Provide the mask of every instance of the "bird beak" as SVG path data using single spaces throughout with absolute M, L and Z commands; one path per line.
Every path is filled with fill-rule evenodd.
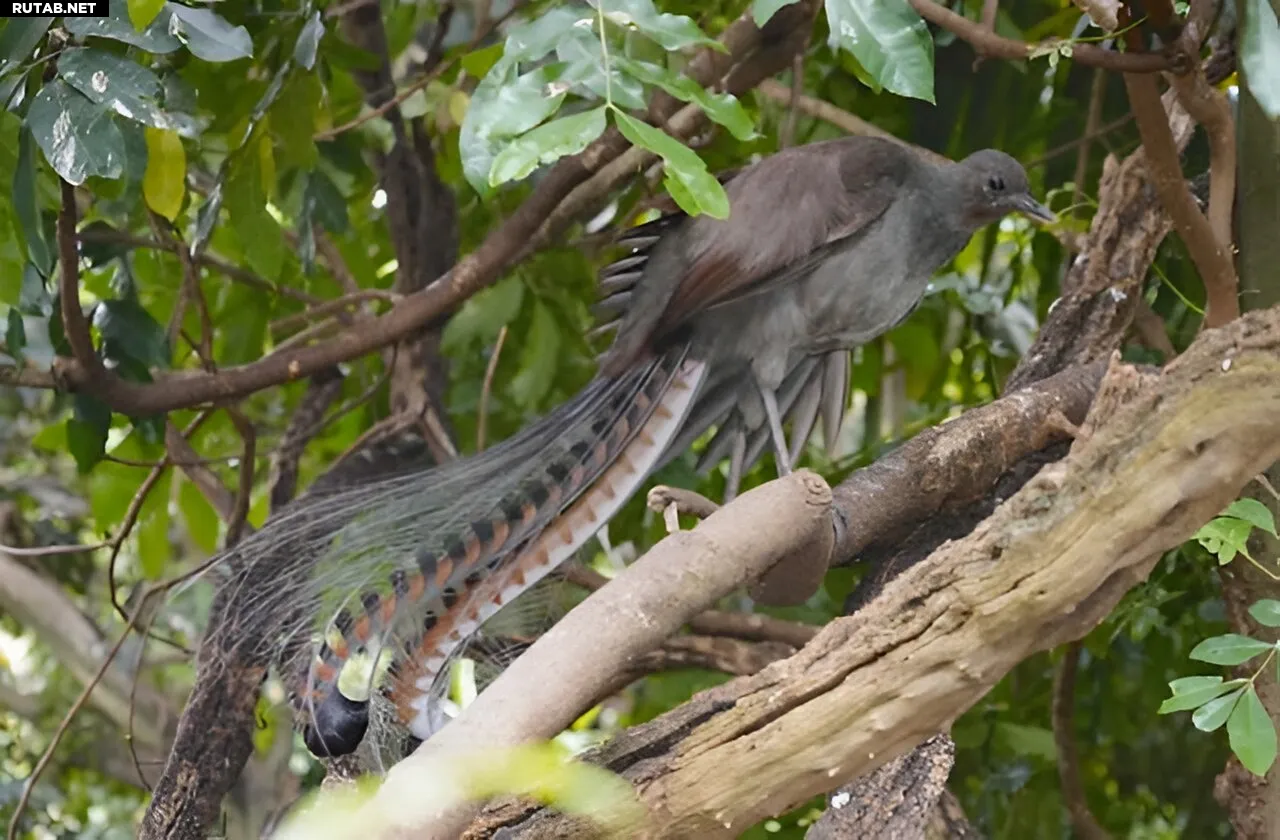
M 1057 216 L 1048 208 L 1036 200 L 1027 193 L 1014 198 L 1012 202 L 1014 209 L 1033 219 L 1049 224 L 1057 222 Z

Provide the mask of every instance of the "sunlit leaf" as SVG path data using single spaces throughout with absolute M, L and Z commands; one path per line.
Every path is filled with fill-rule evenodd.
M 691 46 L 707 46 L 725 53 L 728 49 L 704 33 L 693 20 L 682 15 L 658 12 L 651 0 L 604 0 L 603 8 L 606 19 L 618 25 L 636 29 L 668 50 L 676 50 Z
M 165 472 L 151 489 L 141 506 L 135 533 L 137 541 L 137 553 L 143 578 L 154 581 L 163 577 L 168 560 L 172 553 L 169 537 L 170 524 L 169 499 L 173 470 Z
M 1169 684 L 1173 695 L 1162 703 L 1158 711 L 1159 715 L 1194 709 L 1246 682 L 1241 679 L 1224 682 L 1221 676 L 1196 676 L 1175 680 Z
M 510 61 L 535 61 L 542 58 L 554 49 L 561 40 L 569 36 L 574 28 L 582 28 L 589 32 L 596 18 L 591 10 L 582 7 L 556 6 L 531 21 L 513 27 L 507 37 L 502 53 L 503 58 Z M 471 69 L 467 68 L 469 73 L 476 75 Z
M 1277 735 L 1271 719 L 1256 692 L 1254 686 L 1250 684 L 1232 713 L 1227 723 L 1230 746 L 1243 766 L 1255 775 L 1264 776 L 1274 762 L 1277 751 Z
M 325 31 L 321 13 L 315 10 L 303 28 L 294 46 L 294 59 L 303 67 L 308 70 L 313 69 L 320 41 Z
M 1205 639 L 1194 647 L 1189 655 L 1191 659 L 1218 665 L 1238 665 L 1272 649 L 1272 644 L 1234 633 L 1230 633 Z
M 177 503 L 188 534 L 199 548 L 206 553 L 211 553 L 217 549 L 220 526 L 218 515 L 196 485 L 189 480 L 183 479 L 178 489 Z
M 1254 526 L 1265 531 L 1273 536 L 1277 535 L 1274 517 L 1271 510 L 1259 500 L 1247 497 L 1236 500 L 1221 514 L 1248 522 Z
M 1248 537 L 1253 527 L 1252 523 L 1233 517 L 1217 517 L 1204 525 L 1194 535 L 1196 540 L 1208 551 L 1216 556 L 1221 564 L 1229 563 L 1238 554 L 1250 556 L 1247 546 Z
M 489 178 L 490 185 L 497 186 L 508 181 L 523 179 L 539 165 L 551 163 L 562 157 L 579 153 L 604 132 L 606 125 L 606 107 L 601 107 L 551 121 L 523 135 L 512 142 L 495 158 Z
M 175 220 L 182 207 L 185 191 L 186 159 L 181 139 L 175 132 L 146 127 L 148 161 L 143 183 L 143 193 L 148 206 L 157 213 L 171 221 Z
M 263 181 L 262 159 L 255 148 L 253 152 L 239 157 L 226 184 L 225 205 L 229 213 L 231 225 L 250 265 L 259 274 L 272 282 L 277 278 L 282 268 L 285 253 L 283 235 L 277 222 L 266 209 L 268 190 Z
M 74 185 L 81 185 L 91 176 L 113 179 L 122 175 L 125 152 L 123 138 L 106 107 L 90 100 L 61 80 L 55 80 L 43 86 L 32 102 L 27 119 L 33 135 L 53 168 L 63 179 Z
M 729 216 L 729 202 L 722 185 L 710 174 L 702 160 L 694 151 L 660 130 L 616 110 L 614 116 L 620 131 L 630 142 L 661 156 L 665 166 L 665 178 L 672 196 L 686 213 L 693 215 L 704 213 L 715 218 L 723 219 Z M 680 184 L 676 190 L 670 189 L 673 182 Z
M 1251 616 L 1262 625 L 1270 627 L 1280 627 L 1280 601 L 1272 599 L 1262 599 L 1251 605 L 1248 611 Z
M 510 139 L 537 126 L 557 111 L 566 95 L 549 87 L 558 75 L 558 68 L 547 65 L 520 76 L 515 76 L 513 63 L 505 56 L 485 76 L 472 94 L 470 106 L 462 123 L 459 140 L 465 177 L 481 195 L 487 195 L 491 189 L 488 179 L 494 160 Z
M 131 20 L 128 4 L 116 2 L 110 5 L 108 17 L 75 16 L 62 18 L 61 23 L 72 35 L 83 38 L 93 36 L 107 38 L 135 46 L 154 54 L 167 54 L 181 48 L 182 43 L 169 32 L 173 3 L 164 3 L 152 22 L 140 32 L 135 27 Z
M 847 51 L 888 91 L 934 103 L 933 77 L 934 71 L 933 40 L 923 19 L 906 3 L 887 3 L 880 0 L 826 0 L 825 4 L 830 31 L 829 44 L 833 50 L 839 48 Z

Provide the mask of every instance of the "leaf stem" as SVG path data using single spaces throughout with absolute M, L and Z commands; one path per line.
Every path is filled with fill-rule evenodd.
M 603 11 L 603 0 L 597 0 L 596 5 L 598 26 L 604 76 L 605 80 L 605 99 L 606 105 L 612 108 L 613 104 L 611 96 L 611 70 L 607 44 L 605 22 Z

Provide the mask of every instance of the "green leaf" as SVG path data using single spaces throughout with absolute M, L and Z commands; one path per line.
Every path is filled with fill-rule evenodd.
M 1241 688 L 1230 693 L 1210 700 L 1196 710 L 1192 716 L 1193 725 L 1198 729 L 1205 732 L 1211 732 L 1216 730 L 1226 723 L 1228 718 L 1245 689 Z
M 28 125 L 50 164 L 63 179 L 74 185 L 81 185 L 92 175 L 114 180 L 122 175 L 125 152 L 123 137 L 105 107 L 86 98 L 61 80 L 54 80 L 43 87 L 32 101 L 27 118 Z
M 557 369 L 559 349 L 561 338 L 559 329 L 549 308 L 539 300 L 534 303 L 533 316 L 529 331 L 522 345 L 519 372 L 511 382 L 511 394 L 518 404 L 528 409 L 535 409 L 549 390 Z
M 1243 697 L 1232 713 L 1227 723 L 1230 746 L 1243 766 L 1255 775 L 1264 776 L 1275 760 L 1277 749 L 1277 738 L 1274 726 L 1252 683 L 1246 690 Z
M 165 0 L 127 0 L 126 4 L 129 18 L 136 31 L 143 32 L 152 24 L 166 5 Z
M 487 73 L 502 56 L 504 52 L 503 44 L 494 44 L 487 47 L 470 52 L 462 56 L 459 63 L 464 71 L 474 78 L 480 79 Z
M 1158 713 L 1163 715 L 1197 708 L 1209 701 L 1230 691 L 1234 688 L 1247 682 L 1246 680 L 1233 680 L 1225 683 L 1220 676 L 1199 676 L 1179 679 L 1169 683 L 1173 696 L 1165 700 L 1159 708 Z
M 325 30 L 320 11 L 314 11 L 303 28 L 294 46 L 294 59 L 303 67 L 309 71 L 313 68 L 319 44 L 324 34 Z
M 754 0 L 752 7 L 753 19 L 758 27 L 762 27 L 782 8 L 798 1 L 796 0 Z
M 263 159 L 255 148 L 237 159 L 226 185 L 225 204 L 229 214 L 231 226 L 250 266 L 267 280 L 275 282 L 282 269 L 285 256 L 283 234 L 276 220 L 265 208 L 269 187 L 264 182 L 262 166 Z M 253 143 L 269 143 L 265 135 Z
M 220 344 L 216 357 L 228 365 L 243 364 L 258 360 L 263 354 L 268 322 L 271 311 L 271 301 L 263 291 L 241 284 L 226 284 L 215 322 L 227 325 L 216 333 Z
M 614 117 L 620 131 L 632 143 L 661 156 L 665 166 L 665 181 L 672 196 L 683 210 L 690 215 L 704 213 L 714 218 L 723 219 L 729 216 L 729 202 L 723 187 L 707 170 L 705 164 L 696 153 L 659 129 L 637 120 L 622 112 L 615 110 Z
M 1267 0 L 1244 0 L 1243 30 L 1240 39 L 1240 64 L 1250 91 L 1265 113 L 1273 120 L 1280 119 L 1280 26 L 1275 9 Z
M 1221 566 L 1229 563 L 1238 553 L 1248 557 L 1247 541 L 1253 527 L 1252 523 L 1237 518 L 1220 516 L 1207 523 L 1196 532 L 1195 539 L 1208 551 L 1217 556 Z
M 1048 728 L 1001 722 L 995 725 L 993 734 L 1007 748 L 1019 755 L 1036 756 L 1049 761 L 1056 761 L 1057 749 L 1052 731 Z
M 87 98 L 114 111 L 119 115 L 151 127 L 176 131 L 190 137 L 198 136 L 200 125 L 188 115 L 166 113 L 157 103 L 163 92 L 162 82 L 152 71 L 132 61 L 104 51 L 88 48 L 68 49 L 58 61 L 58 71 L 61 77 Z
M 622 72 L 617 65 L 616 56 L 611 56 L 607 79 L 598 41 L 593 28 L 576 27 L 568 32 L 556 46 L 556 57 L 567 64 L 559 79 L 559 83 L 585 97 L 589 94 L 603 100 L 611 99 L 614 104 L 625 109 L 643 110 L 646 104 L 644 87 L 637 79 Z
M 551 163 L 562 157 L 579 153 L 604 132 L 606 125 L 606 106 L 551 121 L 523 135 L 510 144 L 495 158 L 489 177 L 489 184 L 495 187 L 508 181 L 523 179 L 539 165 Z
M 296 167 L 309 170 L 315 167 L 319 156 L 314 137 L 317 114 L 324 94 L 322 84 L 317 74 L 297 74 L 289 83 L 285 92 L 276 100 L 271 109 L 271 128 L 278 141 L 282 169 Z
M 193 8 L 169 2 L 166 7 L 172 12 L 173 19 L 169 31 L 183 41 L 194 56 L 206 61 L 218 63 L 251 57 L 253 53 L 252 40 L 244 26 L 233 26 L 220 16 L 206 9 Z
M 185 180 L 186 166 L 185 151 L 180 138 L 176 132 L 147 127 L 145 131 L 148 154 L 148 162 L 143 181 L 143 194 L 148 207 L 170 221 L 174 221 L 181 210 L 185 193 Z
M 469 298 L 445 326 L 441 338 L 442 349 L 451 354 L 460 354 L 471 349 L 473 342 L 486 342 L 494 340 L 502 327 L 510 324 L 519 314 L 524 299 L 524 285 L 518 276 L 510 276 Z
M 548 65 L 514 78 L 514 63 L 505 55 L 481 81 L 474 92 L 460 130 L 459 141 L 464 173 L 469 183 L 483 196 L 491 192 L 488 180 L 494 160 L 510 139 L 539 125 L 558 110 L 566 93 L 549 88 L 558 77 L 558 68 Z
M 582 27 L 589 31 L 594 21 L 594 14 L 588 9 L 560 6 L 551 9 L 536 19 L 514 27 L 508 35 L 501 55 L 509 61 L 533 62 L 542 58 L 558 46 L 562 39 L 568 37 L 575 28 Z M 466 68 L 474 77 L 480 75 Z
M 147 367 L 169 367 L 168 339 L 164 329 L 140 304 L 132 300 L 102 301 L 95 309 L 93 321 L 103 340 L 103 354 L 106 359 L 116 361 L 128 358 L 138 361 Z
M 49 242 L 46 238 L 35 190 L 36 177 L 35 164 L 32 148 L 32 134 L 27 131 L 19 131 L 18 155 L 13 177 L 13 202 L 27 257 L 43 277 L 47 277 L 52 269 L 53 259 Z
M 689 77 L 676 74 L 666 68 L 645 62 L 636 61 L 618 55 L 613 60 L 618 67 L 646 84 L 659 86 L 669 94 L 683 101 L 697 103 L 710 119 L 727 128 L 735 138 L 741 141 L 749 141 L 758 136 L 753 122 L 738 99 L 732 95 L 711 93 Z
M 727 47 L 706 35 L 693 20 L 685 16 L 658 12 L 651 0 L 603 0 L 604 17 L 619 26 L 636 29 L 668 50 L 677 50 L 690 46 L 707 46 L 722 52 L 727 52 Z
M 146 579 L 154 581 L 163 578 L 168 558 L 173 554 L 169 539 L 170 516 L 169 511 L 170 488 L 173 472 L 167 469 L 151 489 L 139 510 L 139 519 L 136 529 L 138 558 L 141 572 Z
M 207 553 L 213 553 L 217 548 L 220 526 L 218 515 L 196 485 L 189 480 L 183 479 L 180 483 L 178 491 L 177 504 L 187 531 L 198 548 Z
M 11 18 L 6 20 L 3 28 L 0 32 L 0 75 L 4 75 L 28 61 L 37 45 L 41 41 L 52 22 L 53 17 L 33 17 L 29 18 Z
M 94 36 L 106 38 L 135 46 L 154 54 L 166 54 L 181 49 L 182 43 L 167 31 L 172 17 L 172 3 L 165 3 L 150 24 L 141 32 L 136 29 L 130 18 L 132 11 L 119 2 L 110 5 L 108 17 L 63 17 L 60 24 L 71 34 L 81 38 Z
M 101 459 L 105 452 L 105 448 L 111 421 L 111 411 L 107 406 L 96 399 L 87 395 L 77 393 L 74 398 L 74 408 L 73 417 L 66 422 L 67 445 L 77 464 L 78 471 L 82 474 L 88 473 Z
M 23 313 L 47 317 L 53 314 L 53 300 L 47 288 L 45 279 L 30 262 L 24 264 L 18 307 Z
M 826 0 L 825 6 L 830 30 L 829 45 L 834 50 L 838 48 L 849 52 L 885 89 L 898 94 L 934 103 L 933 77 L 934 71 L 933 40 L 923 19 L 906 3 L 886 3 L 879 0 Z
M 1249 608 L 1248 612 L 1258 623 L 1268 627 L 1280 627 L 1280 601 L 1272 599 L 1263 599 L 1256 602 Z
M 1257 499 L 1245 497 L 1235 501 L 1220 515 L 1236 518 L 1250 523 L 1254 526 L 1265 531 L 1273 536 L 1277 535 L 1274 517 L 1270 509 Z
M 1218 665 L 1238 665 L 1272 649 L 1271 644 L 1238 634 L 1231 633 L 1213 637 L 1204 640 L 1194 647 L 1189 655 L 1191 659 Z
M 6 317 L 5 346 L 8 354 L 15 358 L 21 358 L 21 354 L 26 345 L 26 334 L 22 315 L 17 308 L 10 307 Z
M 326 174 L 317 169 L 310 173 L 307 182 L 305 200 L 313 202 L 314 212 L 314 219 L 332 234 L 341 235 L 346 232 L 349 223 L 346 202 L 338 188 Z

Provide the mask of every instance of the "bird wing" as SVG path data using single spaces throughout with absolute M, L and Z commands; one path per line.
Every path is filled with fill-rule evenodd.
M 614 308 L 623 310 L 615 342 L 603 362 L 605 372 L 620 373 L 647 347 L 709 309 L 768 290 L 804 274 L 883 215 L 903 185 L 913 160 L 911 152 L 898 143 L 878 138 L 854 137 L 790 148 L 737 173 L 726 185 L 731 211 L 728 219 L 664 217 L 651 224 L 654 229 L 635 233 L 649 252 L 644 261 L 644 278 L 636 276 Z

